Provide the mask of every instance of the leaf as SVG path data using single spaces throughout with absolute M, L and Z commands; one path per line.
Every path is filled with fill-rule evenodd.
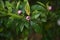
M 3 28 L 0 28 L 0 32 L 4 31 L 3 30 Z
M 14 19 L 12 17 L 8 17 L 10 18 L 8 19 L 6 27 L 11 27 L 13 23 Z
M 27 15 L 30 15 L 30 7 L 28 2 L 26 2 L 25 9 Z
M 49 2 L 47 2 L 46 4 L 47 8 L 49 6 Z
M 1 4 L 0 4 L 3 9 L 4 9 L 4 5 L 3 1 L 0 1 Z
M 20 16 L 16 14 L 8 13 L 8 16 L 9 14 L 12 18 L 16 18 L 19 19 L 24 17 L 22 16 Z
M 17 4 L 16 8 L 17 10 L 20 4 L 20 0 Z
M 37 19 L 40 15 L 41 14 L 37 14 L 32 17 L 32 18 Z
M 35 10 L 36 11 L 33 11 L 32 15 L 32 19 L 37 19 L 40 15 L 39 11 Z
M 45 13 L 41 13 L 41 17 L 44 17 L 44 19 L 47 15 Z
M 42 3 L 40 2 L 36 2 L 39 4 L 43 6 L 44 7 L 46 6 Z
M 24 28 L 24 24 L 21 24 L 20 27 L 20 31 L 22 32 Z
M 12 12 L 13 5 L 7 1 L 6 2 L 6 7 L 8 8 L 8 12 Z
M 42 12 L 47 10 L 42 6 L 40 5 L 32 5 L 31 10 L 34 10 L 32 11 L 37 10 L 38 10 Z
M 46 19 L 42 18 L 41 20 L 42 22 L 46 22 Z
M 24 24 L 26 28 L 29 28 L 29 23 L 28 22 L 24 22 L 26 23 Z
M 17 25 L 16 31 L 17 35 L 19 33 L 19 29 Z
M 47 10 L 50 11 L 48 10 L 49 4 L 49 2 L 47 2 L 46 5 Z
M 28 36 L 29 32 L 28 28 L 27 30 L 26 28 L 23 32 L 23 34 L 25 37 Z
M 7 8 L 12 7 L 12 4 L 7 1 L 6 2 L 6 6 Z
M 31 20 L 31 25 L 36 33 L 41 33 L 42 31 L 42 27 L 35 22 L 32 22 Z

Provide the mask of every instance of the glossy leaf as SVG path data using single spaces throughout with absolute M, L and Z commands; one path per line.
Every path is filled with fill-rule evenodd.
M 38 23 L 32 22 L 31 23 L 32 28 L 33 27 L 35 32 L 37 33 L 41 33 L 42 31 L 42 27 L 37 24 Z
M 46 6 L 42 3 L 40 2 L 36 2 L 39 4 L 44 7 Z
M 36 11 L 33 11 L 31 18 L 33 19 L 37 19 L 40 15 L 39 11 L 35 10 Z
M 28 1 L 27 1 L 25 5 L 25 10 L 27 15 L 30 15 L 30 7 Z
M 18 9 L 20 5 L 20 0 L 17 4 L 16 9 Z
M 40 10 L 41 12 L 46 11 L 44 7 L 40 5 L 32 5 L 31 10 Z

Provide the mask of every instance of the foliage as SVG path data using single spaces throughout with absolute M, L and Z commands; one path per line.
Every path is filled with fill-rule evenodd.
M 0 1 L 0 38 L 1 40 L 5 40 L 6 39 L 6 40 L 28 40 L 28 37 L 33 30 L 35 33 L 42 34 L 43 37 L 42 40 L 52 40 L 52 39 L 55 39 L 53 38 L 55 36 L 55 33 L 58 31 L 58 34 L 60 29 L 59 29 L 60 27 L 56 23 L 58 18 L 59 19 L 60 16 L 59 12 L 60 13 L 59 10 L 58 11 L 52 11 L 52 9 L 50 10 L 48 9 L 50 5 L 49 5 L 49 2 L 46 3 L 46 4 L 44 4 L 38 1 L 37 4 L 35 4 L 30 6 L 29 2 L 28 2 L 28 0 L 23 0 L 22 2 L 21 0 L 15 0 L 11 2 L 10 1 L 7 1 L 7 0 L 3 2 L 2 0 Z M 19 10 L 21 10 L 21 13 L 19 15 L 18 12 Z M 27 16 L 30 16 L 26 19 Z M 54 30 L 52 31 L 52 30 Z M 58 30 L 56 31 L 56 30 Z M 52 7 L 52 6 L 51 7 Z M 28 19 L 29 19 L 29 20 Z M 59 35 L 59 34 L 58 35 Z

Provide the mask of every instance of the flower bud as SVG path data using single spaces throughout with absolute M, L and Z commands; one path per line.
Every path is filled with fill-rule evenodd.
M 26 19 L 27 20 L 29 21 L 30 20 L 30 16 L 27 16 Z
M 18 14 L 21 14 L 22 11 L 20 10 L 18 10 Z
M 48 6 L 48 10 L 52 10 L 52 6 Z

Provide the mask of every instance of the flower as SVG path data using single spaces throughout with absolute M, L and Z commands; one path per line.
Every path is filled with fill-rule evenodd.
M 48 6 L 48 10 L 52 10 L 52 6 Z
M 18 14 L 21 14 L 22 11 L 20 10 L 18 10 Z
M 26 20 L 30 21 L 28 20 L 30 20 L 30 16 L 26 16 Z

